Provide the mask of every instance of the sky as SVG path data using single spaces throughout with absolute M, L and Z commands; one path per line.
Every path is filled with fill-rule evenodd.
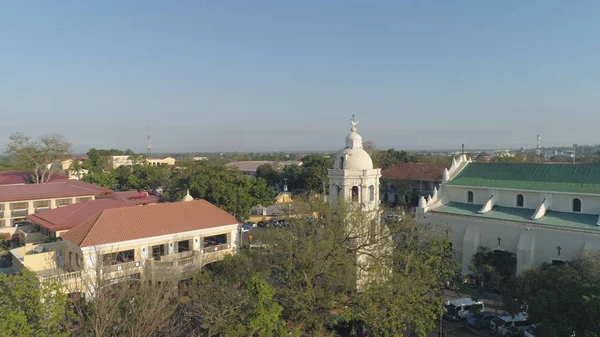
M 91 148 L 127 148 L 145 152 L 147 134 L 152 136 L 153 152 L 294 151 L 324 151 L 342 148 L 352 114 L 360 121 L 358 129 L 364 140 L 373 141 L 377 147 L 414 150 L 459 149 L 463 142 L 466 148 L 534 148 L 539 133 L 544 146 L 599 143 L 600 58 L 600 1 L 479 1 L 401 1 L 306 0 L 298 1 L 133 1 L 38 1 L 0 1 L 0 145 L 3 149 L 11 132 L 20 132 L 33 137 L 55 133 L 65 136 L 79 153 Z

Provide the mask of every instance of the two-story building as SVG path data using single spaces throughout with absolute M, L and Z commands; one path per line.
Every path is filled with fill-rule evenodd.
M 204 200 L 192 200 L 186 196 L 187 201 L 179 202 L 105 209 L 61 235 L 62 241 L 39 245 L 30 251 L 23 247 L 11 250 L 13 257 L 13 264 L 17 270 L 29 269 L 36 272 L 42 280 L 55 280 L 66 286 L 69 292 L 90 293 L 89 282 L 95 282 L 100 279 L 105 283 L 115 282 L 122 279 L 137 279 L 159 281 L 187 277 L 204 265 L 222 259 L 225 255 L 234 253 L 237 248 L 238 232 L 238 222 L 232 215 Z
M 438 189 L 442 181 L 442 172 L 449 165 L 436 163 L 400 163 L 382 171 L 382 190 L 384 190 L 383 198 L 387 203 L 392 204 L 404 203 L 416 206 L 419 198 L 427 196 L 433 192 L 434 188 Z
M 517 262 L 517 273 L 521 273 L 524 269 L 538 266 L 544 263 L 563 263 L 572 260 L 584 251 L 600 249 L 600 165 L 576 165 L 568 164 L 556 165 L 509 163 L 474 163 L 462 157 L 448 170 L 444 170 L 442 186 L 426 199 L 422 198 L 417 209 L 417 218 L 419 222 L 451 228 L 453 246 L 462 265 L 462 272 L 466 274 L 474 254 L 482 246 L 497 251 L 504 251 L 516 254 Z
M 93 200 L 99 195 L 113 193 L 108 189 L 99 186 L 76 180 L 68 180 L 66 179 L 40 184 L 0 185 L 0 233 L 14 234 L 17 224 L 25 222 L 28 215 L 77 203 Z

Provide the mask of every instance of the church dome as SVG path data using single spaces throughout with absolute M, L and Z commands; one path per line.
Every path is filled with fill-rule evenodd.
M 373 169 L 373 163 L 371 158 L 367 152 L 362 148 L 362 138 L 356 131 L 356 126 L 358 123 L 353 120 L 352 123 L 351 133 L 346 138 L 346 147 L 344 150 L 337 154 L 334 163 L 334 169 L 362 170 Z

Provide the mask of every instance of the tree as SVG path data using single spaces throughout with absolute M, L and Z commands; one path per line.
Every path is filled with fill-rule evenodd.
M 524 271 L 509 288 L 504 300 L 505 308 L 512 313 L 526 311 L 533 322 L 540 323 L 542 330 L 542 335 L 549 337 L 576 336 L 596 337 L 600 335 L 600 322 L 596 319 L 600 313 L 600 264 L 600 252 L 585 253 L 571 263 L 557 266 L 545 265 L 539 268 Z
M 39 282 L 35 274 L 25 270 L 22 275 L 8 275 L 0 274 L 0 336 L 43 336 L 62 337 L 70 336 L 69 312 L 67 310 L 67 296 L 54 284 Z
M 328 181 L 327 170 L 333 167 L 333 158 L 329 156 L 315 155 L 308 155 L 303 158 L 304 177 L 305 189 L 314 192 L 322 192 L 323 188 L 323 182 L 325 182 L 325 186 L 328 186 Z
M 14 133 L 9 138 L 9 142 L 6 146 L 6 151 L 14 157 L 20 165 L 31 171 L 33 183 L 46 183 L 57 170 L 52 167 L 53 164 L 70 156 L 71 148 L 71 144 L 65 140 L 62 136 L 58 135 L 45 136 L 41 137 L 40 141 L 32 141 L 30 137 L 24 135 L 19 133 Z
M 99 172 L 88 174 L 82 177 L 83 181 L 98 185 L 107 188 L 111 189 L 115 189 L 118 181 L 117 176 L 114 172 L 109 171 L 105 172 Z
M 222 164 L 206 161 L 202 162 L 189 163 L 180 169 L 171 181 L 164 196 L 169 200 L 178 201 L 185 195 L 188 188 L 193 197 L 205 199 L 241 219 L 248 216 L 252 207 L 256 205 L 268 206 L 272 204 L 275 191 L 261 178 L 251 178 L 244 176 L 238 169 L 231 169 Z
M 279 169 L 278 164 L 273 165 L 271 164 L 263 164 L 258 167 L 256 173 L 256 178 L 262 178 L 266 181 L 269 186 L 274 186 L 282 181 L 281 177 L 281 173 Z
M 93 174 L 96 173 L 101 173 L 110 168 L 109 161 L 106 154 L 102 154 L 102 150 L 98 150 L 92 147 L 87 153 L 87 159 L 82 166 L 90 171 L 89 172 Z
M 408 163 L 415 162 L 415 157 L 407 152 L 405 151 L 398 151 L 394 149 L 384 150 L 375 152 L 372 157 L 374 163 L 374 167 L 385 169 L 393 166 L 399 163 Z

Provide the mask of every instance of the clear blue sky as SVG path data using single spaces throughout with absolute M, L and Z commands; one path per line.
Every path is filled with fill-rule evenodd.
M 361 122 L 358 132 L 381 148 L 414 149 L 459 148 L 464 141 L 468 148 L 534 147 L 536 135 L 541 133 L 544 145 L 599 143 L 600 110 L 600 1 L 341 1 L 194 1 L 0 1 L 0 144 L 3 148 L 9 133 L 19 131 L 34 136 L 51 133 L 64 134 L 80 152 L 92 147 L 145 149 L 146 134 L 152 134 L 154 151 L 332 150 L 342 147 L 353 112 Z

